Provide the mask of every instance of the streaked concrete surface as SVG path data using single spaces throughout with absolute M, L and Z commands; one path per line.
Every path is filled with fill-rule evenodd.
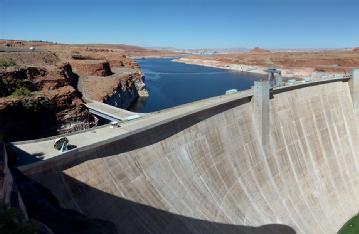
M 109 139 L 92 144 L 84 142 L 82 147 L 62 155 L 21 167 L 22 171 L 48 188 L 58 197 L 62 206 L 80 211 L 90 216 L 115 222 L 120 233 L 310 233 L 336 233 L 345 222 L 359 211 L 359 117 L 354 111 L 348 83 L 342 81 L 277 92 L 270 101 L 270 142 L 263 148 L 253 113 L 253 104 L 248 96 L 225 96 L 213 99 L 211 104 L 207 101 L 194 103 L 190 106 L 184 106 L 146 117 L 123 127 L 126 132 Z

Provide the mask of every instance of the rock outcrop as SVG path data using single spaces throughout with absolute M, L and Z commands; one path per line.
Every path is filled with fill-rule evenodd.
M 119 79 L 117 86 L 113 89 L 112 93 L 109 93 L 101 99 L 103 102 L 120 108 L 127 109 L 132 106 L 132 104 L 136 101 L 139 96 L 148 96 L 148 93 L 146 89 L 143 81 L 143 77 L 142 73 L 134 73 L 127 76 L 126 79 Z
M 97 53 L 90 52 L 88 52 L 93 50 L 85 50 L 87 51 L 78 52 L 80 51 L 75 51 L 71 56 L 71 63 L 74 69 L 81 74 L 82 73 L 85 75 L 91 75 L 85 68 L 81 68 L 81 66 L 85 67 L 88 63 L 87 67 L 91 64 L 95 64 L 99 63 L 108 62 L 111 68 L 121 67 L 134 68 L 139 68 L 139 65 L 131 58 L 124 54 L 118 53 L 116 53 L 110 50 L 111 51 L 101 50 L 97 51 Z M 76 67 L 80 67 L 78 70 Z M 88 68 L 89 71 L 92 68 Z M 97 74 L 92 74 L 95 75 Z
M 80 76 L 81 90 L 86 100 L 91 101 L 93 100 L 106 103 L 120 108 L 127 109 L 136 101 L 139 96 L 149 96 L 144 81 L 144 77 L 140 70 L 139 65 L 131 58 L 122 54 L 110 52 L 99 51 L 95 54 L 87 51 L 86 52 L 76 53 L 72 57 L 71 63 L 76 73 Z M 105 67 L 101 65 L 106 64 Z
M 253 54 L 264 53 L 268 53 L 272 52 L 269 50 L 257 47 L 254 48 L 249 52 Z
M 138 96 L 148 96 L 144 82 L 144 78 L 140 71 L 139 66 L 131 56 L 174 56 L 178 53 L 166 51 L 151 50 L 134 46 L 90 44 L 86 45 L 71 45 L 42 41 L 0 40 L 0 47 L 11 47 L 10 52 L 0 51 L 0 135 L 5 134 L 7 141 L 25 140 L 48 136 L 90 127 L 95 125 L 97 121 L 89 112 L 82 102 L 88 100 L 87 96 L 96 101 L 112 102 L 119 107 L 127 108 L 135 102 Z
M 107 61 L 108 61 L 111 67 L 126 67 L 135 69 L 140 67 L 139 66 L 134 60 L 130 58 L 125 55 L 123 55 L 119 58 L 107 57 Z
M 92 100 L 106 103 L 120 108 L 127 109 L 136 101 L 139 96 L 149 96 L 144 82 L 144 77 L 142 73 L 137 69 L 121 68 L 116 68 L 113 75 L 105 77 L 95 76 L 81 77 L 82 81 L 82 91 L 84 95 L 87 100 Z
M 71 65 L 79 74 L 91 76 L 107 76 L 112 74 L 109 63 L 107 61 L 103 60 L 73 60 L 75 61 L 71 61 Z
M 80 99 L 78 91 L 72 86 L 76 83 L 77 76 L 73 73 L 69 64 L 63 64 L 56 66 L 37 67 L 31 66 L 17 66 L 1 69 L 0 74 L 0 133 L 3 134 L 8 141 L 24 140 L 31 139 L 76 131 L 76 130 L 89 128 L 96 125 L 97 121 L 89 112 Z

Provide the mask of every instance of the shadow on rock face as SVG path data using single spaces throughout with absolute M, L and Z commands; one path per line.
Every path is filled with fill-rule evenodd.
M 36 101 L 30 101 L 25 105 L 21 102 L 16 103 L 8 106 L 1 110 L 0 115 L 0 133 L 4 135 L 6 142 L 17 141 L 40 138 L 58 134 L 57 133 L 56 125 L 57 123 L 56 114 L 54 111 L 35 100 Z

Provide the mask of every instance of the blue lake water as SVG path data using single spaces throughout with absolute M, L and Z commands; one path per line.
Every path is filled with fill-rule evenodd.
M 215 96 L 223 95 L 227 90 L 232 89 L 244 90 L 248 89 L 253 85 L 254 81 L 260 79 L 262 76 L 249 73 L 238 72 L 229 70 L 192 65 L 174 62 L 167 58 L 154 59 L 143 59 L 137 60 L 145 76 L 145 81 L 149 94 L 149 98 L 140 98 L 133 106 L 130 110 L 137 112 L 152 112 L 207 98 Z

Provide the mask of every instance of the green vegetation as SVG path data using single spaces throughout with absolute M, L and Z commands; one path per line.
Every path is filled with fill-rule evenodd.
M 7 67 L 14 66 L 16 65 L 15 61 L 10 58 L 11 59 L 4 58 L 2 59 L 0 59 L 0 67 Z
M 339 231 L 338 234 L 358 234 L 359 232 L 359 215 L 356 215 L 352 218 L 346 223 L 344 225 Z
M 31 94 L 31 84 L 29 80 L 13 79 L 0 79 L 0 98 L 3 97 L 5 97 L 11 95 L 15 97 L 30 96 Z
M 50 107 L 49 106 L 49 104 L 48 99 L 37 99 L 36 101 L 29 99 L 22 99 L 21 101 L 22 105 L 26 110 L 34 112 L 38 111 L 42 109 Z
M 15 89 L 11 94 L 11 96 L 18 97 L 27 96 L 31 96 L 31 91 L 26 87 L 22 87 Z
M 34 223 L 30 222 L 22 222 L 21 219 L 21 214 L 18 210 L 14 208 L 6 209 L 5 205 L 2 203 L 0 203 L 0 233 L 5 234 L 34 234 L 38 232 L 37 227 Z

